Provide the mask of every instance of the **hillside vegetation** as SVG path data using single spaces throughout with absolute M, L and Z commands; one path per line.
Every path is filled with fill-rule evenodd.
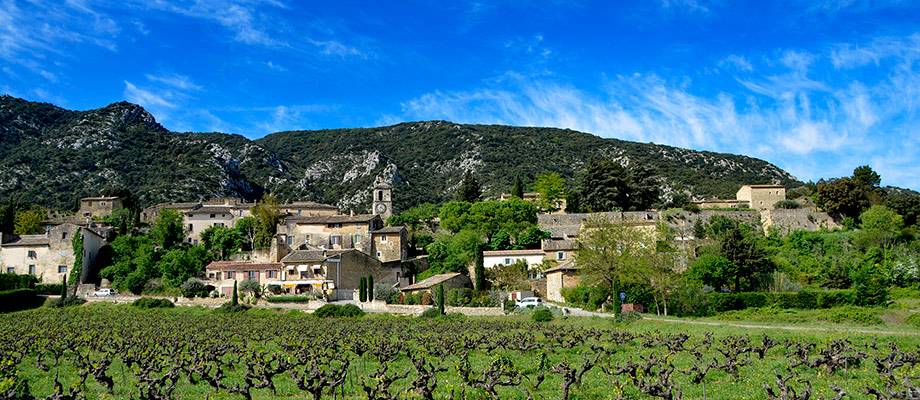
M 46 207 L 67 210 L 75 209 L 77 198 L 96 194 L 108 187 L 123 187 L 133 192 L 140 206 L 166 201 L 190 201 L 222 195 L 258 199 L 268 189 L 282 201 L 311 200 L 337 205 L 345 210 L 368 211 L 369 189 L 378 176 L 394 183 L 394 205 L 398 211 L 426 202 L 438 204 L 452 199 L 464 172 L 471 169 L 483 186 L 487 197 L 510 191 L 516 174 L 529 184 L 540 173 L 554 171 L 570 182 L 591 157 L 612 159 L 624 164 L 645 164 L 661 176 L 664 195 L 685 190 L 695 197 L 730 196 L 744 183 L 776 183 L 792 187 L 801 185 L 792 175 L 764 161 L 744 156 L 688 150 L 660 145 L 622 141 L 564 129 L 457 124 L 444 121 L 414 122 L 375 128 L 280 132 L 253 141 L 238 135 L 218 133 L 178 133 L 165 130 L 144 108 L 124 101 L 90 111 L 70 111 L 48 104 L 31 102 L 9 96 L 0 96 L 0 198 L 20 197 Z

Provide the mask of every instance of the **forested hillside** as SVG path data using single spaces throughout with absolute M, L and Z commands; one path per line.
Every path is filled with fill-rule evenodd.
M 464 171 L 472 170 L 489 197 L 510 190 L 516 174 L 527 184 L 539 173 L 554 171 L 570 182 L 591 157 L 611 158 L 625 164 L 642 164 L 652 167 L 661 178 L 664 195 L 685 190 L 695 197 L 732 196 L 742 183 L 777 183 L 791 187 L 802 184 L 789 174 L 765 161 L 743 156 L 695 151 L 659 145 L 621 141 L 563 129 L 453 124 L 445 121 L 414 122 L 375 128 L 280 132 L 253 141 L 238 135 L 218 133 L 179 133 L 167 131 L 142 107 L 124 102 L 89 111 L 71 111 L 47 104 L 0 95 L 0 198 L 34 202 L 47 207 L 68 210 L 75 209 L 79 197 L 97 194 L 105 188 L 122 187 L 131 190 L 141 206 L 163 201 L 186 201 L 219 196 L 259 197 L 267 189 L 283 200 L 315 200 L 362 212 L 368 211 L 370 185 L 380 176 L 394 184 L 394 205 L 397 211 L 425 202 L 438 203 L 452 199 Z

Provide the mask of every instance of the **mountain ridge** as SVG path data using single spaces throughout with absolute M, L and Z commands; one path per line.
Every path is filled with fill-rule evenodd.
M 695 197 L 730 196 L 744 183 L 774 183 L 794 187 L 802 184 L 794 176 L 766 161 L 746 156 L 603 138 L 569 129 L 491 125 L 467 125 L 438 120 L 409 122 L 380 127 L 276 132 L 254 140 L 236 134 L 172 132 L 160 125 L 142 106 L 122 101 L 94 110 L 72 111 L 47 103 L 37 103 L 4 95 L 0 97 L 0 198 L 24 197 L 49 208 L 75 209 L 78 197 L 93 195 L 107 187 L 125 187 L 134 192 L 140 206 L 165 201 L 189 201 L 221 196 L 256 198 L 268 190 L 283 200 L 313 200 L 337 205 L 344 211 L 367 212 L 370 186 L 380 177 L 394 185 L 394 205 L 398 211 L 421 203 L 450 201 L 464 171 L 472 169 L 484 187 L 486 197 L 509 191 L 515 175 L 520 174 L 526 183 L 542 172 L 555 171 L 572 183 L 577 171 L 592 157 L 610 158 L 625 163 L 644 163 L 658 170 L 666 196 L 684 190 Z

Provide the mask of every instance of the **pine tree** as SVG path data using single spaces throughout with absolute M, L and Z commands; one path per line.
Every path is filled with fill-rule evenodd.
M 367 301 L 374 301 L 374 276 L 372 275 L 368 275 L 367 278 Z
M 515 178 L 514 185 L 511 194 L 513 197 L 517 197 L 523 199 L 524 195 L 524 191 L 522 182 L 520 176 L 521 175 L 516 175 Z
M 467 170 L 459 187 L 457 193 L 457 200 L 470 203 L 474 203 L 480 201 L 482 193 L 480 184 L 473 175 L 471 171 Z

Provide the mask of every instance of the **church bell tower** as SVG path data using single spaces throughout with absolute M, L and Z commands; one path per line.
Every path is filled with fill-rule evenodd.
M 373 197 L 372 206 L 372 213 L 380 216 L 384 223 L 392 214 L 391 186 L 384 182 L 382 178 L 377 181 L 372 192 Z

